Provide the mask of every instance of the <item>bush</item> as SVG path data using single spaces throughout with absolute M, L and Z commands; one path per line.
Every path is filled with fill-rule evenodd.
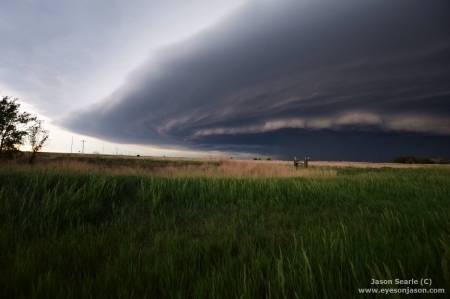
M 411 164 L 415 164 L 419 162 L 418 161 L 416 157 L 408 156 L 399 156 L 395 158 L 394 157 L 393 163 Z
M 450 162 L 448 159 L 432 157 L 430 158 L 418 158 L 411 156 L 399 156 L 395 158 L 394 157 L 393 163 L 412 164 L 449 164 Z

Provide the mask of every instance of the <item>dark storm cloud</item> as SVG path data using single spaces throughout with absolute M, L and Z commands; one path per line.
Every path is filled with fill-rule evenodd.
M 330 130 L 306 130 L 282 129 L 277 131 L 273 131 L 262 134 L 216 135 L 209 136 L 202 142 L 196 143 L 196 149 L 224 151 L 233 150 L 246 153 L 256 153 L 265 157 L 278 158 L 291 160 L 294 156 L 302 158 L 306 156 L 313 160 L 346 161 L 391 162 L 395 156 L 438 157 L 450 157 L 450 152 L 448 148 L 449 140 L 448 136 L 437 136 L 414 133 L 381 132 L 375 129 L 370 131 Z
M 260 146 L 283 147 L 300 131 L 330 130 L 336 134 L 368 134 L 372 132 L 409 132 L 439 135 L 445 140 L 450 134 L 450 21 L 448 17 L 449 1 L 393 1 L 389 0 L 366 1 L 344 0 L 340 1 L 262 1 L 252 2 L 214 27 L 180 43 L 169 46 L 151 55 L 148 62 L 129 76 L 124 85 L 104 100 L 82 111 L 78 111 L 62 120 L 61 124 L 80 133 L 92 135 L 117 142 L 180 146 L 209 149 L 242 150 L 247 144 L 249 152 Z M 261 140 L 276 133 L 281 136 L 269 144 L 250 140 Z

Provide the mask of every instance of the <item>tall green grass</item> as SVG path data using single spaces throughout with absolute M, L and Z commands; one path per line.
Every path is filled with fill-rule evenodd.
M 166 178 L 146 176 L 126 176 L 59 169 L 45 169 L 4 166 L 0 171 L 0 298 L 325 298 L 375 298 L 357 293 L 359 288 L 368 288 L 372 279 L 412 279 L 431 278 L 435 288 L 445 288 L 448 296 L 450 289 L 450 169 L 339 169 L 336 178 L 233 179 L 229 178 Z

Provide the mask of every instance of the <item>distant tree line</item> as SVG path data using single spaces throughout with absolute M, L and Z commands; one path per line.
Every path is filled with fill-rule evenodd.
M 425 158 L 419 158 L 412 156 L 398 156 L 394 158 L 393 163 L 412 164 L 450 164 L 450 159 L 440 158 L 435 157 Z

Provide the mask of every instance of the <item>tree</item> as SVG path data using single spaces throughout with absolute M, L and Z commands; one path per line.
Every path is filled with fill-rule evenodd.
M 43 121 L 41 120 L 34 120 L 33 125 L 29 126 L 27 134 L 27 138 L 31 147 L 31 152 L 29 156 L 29 163 L 32 164 L 36 156 L 37 152 L 39 152 L 42 148 L 45 143 L 48 139 L 49 135 L 49 131 L 44 129 L 42 126 Z
M 12 99 L 5 95 L 0 102 L 0 157 L 7 155 L 13 156 L 14 154 L 19 152 L 18 146 L 23 144 L 25 136 L 28 134 L 27 129 L 27 124 L 31 121 L 35 121 L 37 117 L 25 112 L 20 113 L 19 109 L 20 105 L 17 101 L 19 99 Z

